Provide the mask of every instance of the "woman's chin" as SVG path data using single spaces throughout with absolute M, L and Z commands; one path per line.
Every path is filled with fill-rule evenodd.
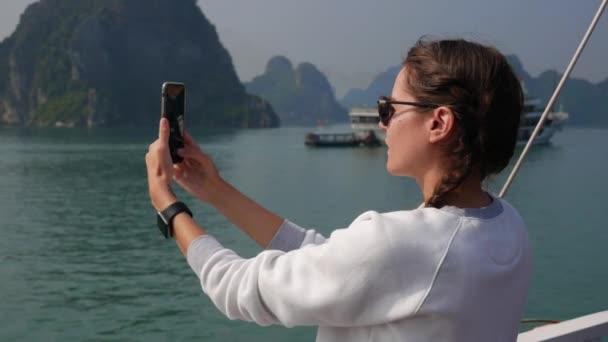
M 394 176 L 398 176 L 399 174 L 399 169 L 394 167 L 394 166 L 389 163 L 391 162 L 387 162 L 386 168 L 388 173 Z
M 396 165 L 392 163 L 389 161 L 387 161 L 386 168 L 387 172 L 392 175 L 395 176 L 404 177 L 402 176 L 409 177 L 413 177 L 412 172 L 408 168 L 403 165 Z

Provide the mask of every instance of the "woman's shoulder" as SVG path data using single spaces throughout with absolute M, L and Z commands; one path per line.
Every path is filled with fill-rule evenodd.
M 449 235 L 455 231 L 460 224 L 461 218 L 434 208 L 418 208 L 409 210 L 402 210 L 387 212 L 380 212 L 372 210 L 367 211 L 359 215 L 353 222 L 349 228 L 353 228 L 378 232 L 380 231 L 392 239 L 416 241 L 420 242 L 428 239 L 431 240 L 435 239 L 439 236 Z
M 406 264 L 416 264 L 416 273 L 429 272 L 435 270 L 441 261 L 442 257 L 450 247 L 451 242 L 461 226 L 461 218 L 430 208 L 403 210 L 388 212 L 367 211 L 358 216 L 348 230 L 354 230 L 346 235 L 356 236 L 361 251 L 375 251 L 380 245 L 383 256 L 382 260 L 397 260 L 400 268 L 404 266 L 404 261 L 410 261 Z
M 421 206 L 413 209 L 384 212 L 369 210 L 362 213 L 353 220 L 349 228 L 378 234 L 380 230 L 386 234 L 414 238 L 418 241 L 435 238 L 453 233 L 461 227 L 466 221 L 475 220 L 489 221 L 499 219 L 513 220 L 524 224 L 517 210 L 505 200 L 492 195 L 493 200 L 491 204 L 482 208 L 461 208 L 445 206 L 439 209 Z

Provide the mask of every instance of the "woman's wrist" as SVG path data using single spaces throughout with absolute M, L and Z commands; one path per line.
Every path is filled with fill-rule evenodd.
M 172 191 L 172 189 L 161 195 L 158 196 L 153 204 L 158 212 L 162 211 L 177 201 L 177 197 L 175 195 Z

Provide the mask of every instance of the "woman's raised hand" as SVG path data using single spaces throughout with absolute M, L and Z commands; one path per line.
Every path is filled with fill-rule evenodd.
M 186 132 L 184 139 L 184 148 L 178 150 L 178 154 L 183 157 L 183 162 L 173 165 L 173 180 L 192 195 L 207 203 L 211 203 L 214 197 L 220 189 L 223 181 L 212 160 L 194 141 Z
M 150 145 L 145 157 L 148 179 L 149 193 L 152 204 L 157 211 L 161 211 L 177 200 L 171 188 L 172 168 L 172 164 L 169 147 L 169 124 L 167 119 L 162 118 L 160 122 L 158 139 Z
M 267 247 L 284 221 L 284 219 L 266 209 L 234 188 L 220 176 L 212 160 L 193 140 L 189 135 L 185 134 L 185 148 L 178 150 L 178 154 L 184 158 L 182 162 L 173 166 L 173 180 L 191 194 L 214 207 L 230 221 L 246 233 L 263 248 Z

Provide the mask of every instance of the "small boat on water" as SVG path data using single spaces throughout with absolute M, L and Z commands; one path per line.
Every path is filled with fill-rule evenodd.
M 344 147 L 367 146 L 378 146 L 382 144 L 377 138 L 373 132 L 364 136 L 358 135 L 353 132 L 339 133 L 329 133 L 311 132 L 306 135 L 305 142 L 306 145 L 314 147 Z

